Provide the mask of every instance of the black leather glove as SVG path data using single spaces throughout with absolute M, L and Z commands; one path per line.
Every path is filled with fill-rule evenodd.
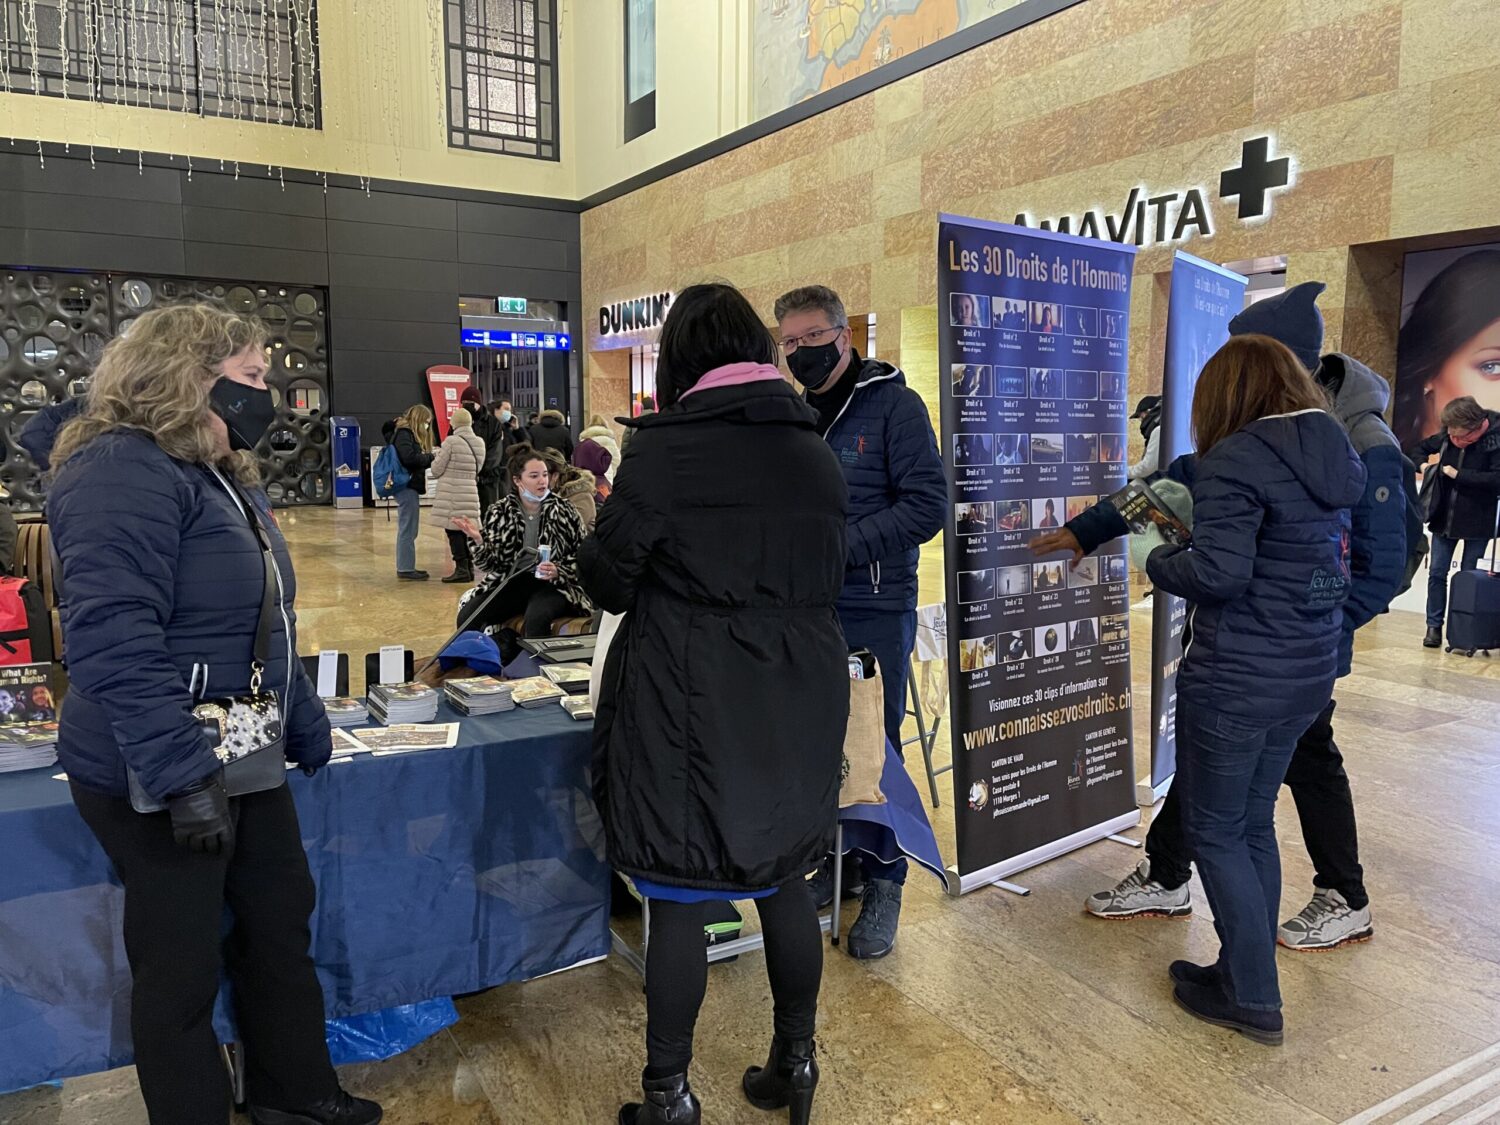
M 185 790 L 169 796 L 167 802 L 175 843 L 197 853 L 218 856 L 231 854 L 234 846 L 234 826 L 231 818 L 228 797 L 222 782 L 222 775 L 216 772 Z

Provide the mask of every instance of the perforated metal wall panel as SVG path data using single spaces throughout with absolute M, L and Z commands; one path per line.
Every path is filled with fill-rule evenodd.
M 0 273 L 0 424 L 4 437 L 5 460 L 0 475 L 16 512 L 41 510 L 41 483 L 36 465 L 14 439 L 37 408 L 81 394 L 105 343 L 146 311 L 185 300 L 209 300 L 258 317 L 267 327 L 270 367 L 267 379 L 277 406 L 277 418 L 258 450 L 269 496 L 277 506 L 323 504 L 331 501 L 330 391 L 325 292 L 317 288 L 134 275 L 12 269 Z

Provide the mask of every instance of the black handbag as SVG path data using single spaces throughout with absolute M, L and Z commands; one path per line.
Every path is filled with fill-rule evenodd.
M 1440 479 L 1443 475 L 1440 462 L 1425 467 L 1418 495 L 1419 510 L 1424 524 L 1430 523 L 1436 514 L 1440 498 L 1439 493 Z
M 262 680 L 268 661 L 273 615 L 277 610 L 278 578 L 272 547 L 250 499 L 216 471 L 216 475 L 246 517 L 261 550 L 264 570 L 263 594 L 251 658 L 250 690 L 248 694 L 202 699 L 192 710 L 222 766 L 222 780 L 228 796 L 233 797 L 271 790 L 285 783 L 286 769 L 284 724 L 280 697 L 275 691 L 262 691 Z M 127 770 L 131 806 L 140 813 L 160 812 L 168 806 L 146 793 L 134 770 Z

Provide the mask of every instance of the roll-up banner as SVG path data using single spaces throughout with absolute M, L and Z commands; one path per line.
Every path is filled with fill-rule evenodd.
M 954 486 L 945 550 L 957 840 L 956 889 L 965 893 L 1139 823 L 1132 755 L 1127 561 L 1123 539 L 1072 568 L 1063 555 L 1035 562 L 1027 543 L 1125 485 L 1128 324 L 1135 247 L 946 215 L 939 217 L 939 353 L 946 384 L 941 395 L 945 453 Z
M 1164 469 L 1179 456 L 1192 452 L 1191 411 L 1197 379 L 1207 361 L 1229 337 L 1228 323 L 1243 307 L 1248 278 L 1178 250 L 1174 256 L 1169 296 L 1165 360 L 1163 378 L 1159 468 Z M 1138 803 L 1148 807 L 1165 794 L 1175 772 L 1176 676 L 1183 652 L 1182 641 L 1188 606 L 1182 598 L 1159 591 L 1153 595 L 1152 668 L 1152 739 L 1149 777 L 1138 784 Z

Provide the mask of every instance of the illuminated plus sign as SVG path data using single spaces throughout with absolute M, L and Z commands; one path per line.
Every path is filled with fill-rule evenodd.
M 1288 186 L 1291 176 L 1291 163 L 1288 157 L 1270 159 L 1270 136 L 1243 141 L 1240 167 L 1223 171 L 1221 176 L 1220 195 L 1223 199 L 1239 198 L 1238 217 L 1244 219 L 1259 217 L 1269 212 L 1268 194 L 1273 190 Z

